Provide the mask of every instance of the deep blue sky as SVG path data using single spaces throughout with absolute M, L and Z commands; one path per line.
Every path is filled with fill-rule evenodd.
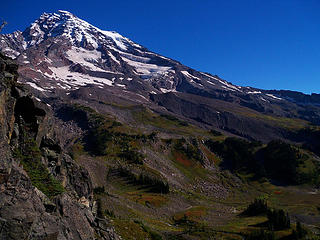
M 266 89 L 286 89 L 302 91 L 308 93 L 315 92 L 320 93 L 320 0 L 167 0 L 155 1 L 151 0 L 85 1 L 37 1 L 12 0 L 1 2 L 0 17 L 9 22 L 3 33 L 24 29 L 44 12 L 51 12 L 60 9 L 67 10 L 94 25 L 104 30 L 114 30 L 153 51 L 177 60 L 195 69 L 216 74 L 230 82 L 243 86 L 250 86 Z

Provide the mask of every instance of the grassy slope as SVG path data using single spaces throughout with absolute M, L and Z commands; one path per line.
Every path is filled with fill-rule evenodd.
M 131 140 L 129 144 L 139 149 L 149 150 L 144 152 L 144 165 L 130 164 L 116 156 L 120 148 L 113 141 L 112 151 L 106 151 L 105 156 L 93 156 L 85 152 L 80 141 L 73 148 L 74 156 L 79 162 L 87 167 L 92 176 L 99 169 L 104 177 L 94 178 L 94 186 L 105 186 L 105 193 L 94 194 L 101 202 L 102 214 L 109 219 L 123 239 L 159 239 L 163 238 L 182 239 L 185 235 L 193 236 L 193 239 L 241 239 L 241 234 L 257 228 L 253 226 L 266 220 L 266 217 L 254 217 L 246 218 L 237 216 L 255 197 L 264 196 L 272 207 L 283 208 L 293 216 L 304 215 L 310 224 L 311 220 L 319 216 L 320 194 L 315 194 L 307 187 L 291 187 L 277 186 L 270 183 L 246 182 L 247 176 L 241 176 L 243 180 L 235 184 L 234 179 L 228 173 L 217 169 L 221 159 L 201 144 L 197 146 L 215 169 L 205 169 L 199 162 L 174 148 L 174 143 L 177 136 L 197 139 L 200 144 L 202 139 L 211 138 L 217 140 L 224 140 L 223 136 L 214 136 L 204 130 L 191 125 L 186 125 L 175 119 L 158 115 L 145 108 L 134 108 L 125 106 L 125 111 L 131 111 L 134 120 L 129 124 L 135 128 L 125 125 L 113 127 L 112 132 L 121 132 L 140 133 L 144 131 L 146 126 L 151 126 L 152 131 L 166 132 L 176 138 L 171 141 L 158 139 L 142 142 L 141 139 Z M 122 176 L 108 173 L 120 165 L 128 166 L 133 172 L 141 171 L 165 178 L 170 184 L 170 194 L 165 194 L 150 192 L 148 186 L 136 184 Z M 157 168 L 153 167 L 145 162 L 153 162 L 160 159 L 168 169 L 168 173 L 158 172 Z M 272 121 L 291 126 L 286 119 L 266 119 Z M 277 238 L 288 235 L 292 230 L 277 232 Z M 312 168 L 313 164 L 307 161 L 305 165 L 306 169 Z M 223 195 L 215 194 L 220 191 L 227 193 Z M 176 172 L 169 174 L 169 167 Z M 298 127 L 300 123 L 294 122 L 293 126 Z M 108 123 L 105 127 L 111 129 Z M 138 126 L 145 127 L 139 130 Z M 207 188 L 212 185 L 216 188 Z M 319 227 L 320 224 L 311 224 Z M 91 159 L 89 163 L 84 161 Z

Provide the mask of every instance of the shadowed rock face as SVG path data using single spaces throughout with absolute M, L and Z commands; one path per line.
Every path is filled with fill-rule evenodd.
M 19 98 L 16 103 L 15 110 L 15 115 L 16 117 L 21 116 L 26 123 L 29 123 L 36 122 L 36 118 L 39 117 L 44 117 L 46 114 L 46 112 L 42 109 L 35 107 L 33 100 L 29 97 L 25 96 L 20 98 Z
M 87 171 L 77 165 L 69 155 L 65 153 L 59 142 L 59 135 L 55 130 L 54 119 L 48 107 L 34 98 L 16 83 L 17 75 L 17 65 L 10 59 L 0 54 L 0 144 L 0 239 L 95 239 L 95 236 L 99 236 L 103 239 L 119 239 L 105 221 L 96 219 L 95 204 L 92 197 L 93 193 L 92 183 Z M 61 183 L 64 189 L 63 193 L 53 196 L 49 198 L 36 187 L 29 172 L 24 170 L 25 165 L 21 164 L 22 158 L 17 155 L 16 151 L 27 152 L 27 142 L 34 142 L 33 149 L 39 149 L 41 155 L 39 164 L 54 178 Z M 35 157 L 28 160 L 37 161 Z

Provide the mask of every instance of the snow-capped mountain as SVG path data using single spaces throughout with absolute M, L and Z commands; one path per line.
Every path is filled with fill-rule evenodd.
M 44 13 L 22 33 L 18 31 L 11 34 L 0 35 L 0 49 L 9 56 L 16 58 L 22 67 L 20 80 L 44 92 L 49 92 L 53 89 L 59 88 L 67 90 L 77 89 L 82 86 L 93 84 L 101 87 L 108 86 L 113 86 L 125 89 L 132 87 L 131 81 L 143 83 L 150 93 L 183 92 L 188 92 L 195 89 L 202 91 L 218 90 L 245 93 L 259 93 L 229 83 L 215 76 L 205 73 L 198 72 L 183 65 L 178 62 L 154 53 L 113 31 L 105 31 L 91 25 L 66 11 L 60 11 L 56 13 Z M 264 97 L 271 100 L 277 98 L 265 96 Z
M 270 91 L 246 87 L 237 86 L 222 79 L 216 75 L 197 71 L 169 58 L 159 55 L 115 32 L 102 30 L 66 11 L 59 11 L 55 13 L 44 13 L 23 32 L 17 31 L 11 34 L 0 35 L 0 51 L 11 57 L 16 59 L 20 66 L 19 71 L 19 81 L 31 86 L 32 91 L 36 92 L 40 98 L 61 97 L 76 97 L 84 101 L 95 98 L 96 103 L 111 96 L 135 103 L 141 103 L 151 106 L 157 106 L 171 112 L 197 121 L 202 124 L 231 130 L 236 133 L 248 131 L 248 127 L 252 129 L 252 134 L 263 130 L 260 123 L 253 127 L 252 120 L 256 121 L 256 116 L 261 113 L 279 117 L 299 118 L 316 123 L 320 123 L 320 98 L 318 94 L 309 95 L 288 91 Z M 262 132 L 256 134 L 261 136 Z

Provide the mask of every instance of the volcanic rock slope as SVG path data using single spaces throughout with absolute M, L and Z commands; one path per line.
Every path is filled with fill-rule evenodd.
M 290 119 L 300 119 L 317 124 L 319 123 L 320 109 L 319 111 L 320 96 L 316 94 L 308 95 L 296 92 L 286 91 L 268 91 L 246 87 L 236 86 L 214 75 L 197 71 L 178 62 L 155 53 L 115 32 L 101 30 L 82 20 L 67 11 L 60 11 L 56 13 L 44 13 L 23 32 L 17 31 L 11 34 L 0 35 L 0 50 L 9 56 L 16 59 L 20 66 L 19 71 L 19 81 L 28 84 L 41 99 L 59 98 L 103 101 L 107 98 L 117 102 L 128 102 L 145 105 L 154 110 L 164 112 L 168 111 L 203 127 L 212 128 L 219 128 L 233 134 L 261 140 L 269 140 L 275 138 L 288 138 L 287 129 L 282 130 L 284 125 L 295 127 L 303 125 L 304 121 L 287 120 Z

